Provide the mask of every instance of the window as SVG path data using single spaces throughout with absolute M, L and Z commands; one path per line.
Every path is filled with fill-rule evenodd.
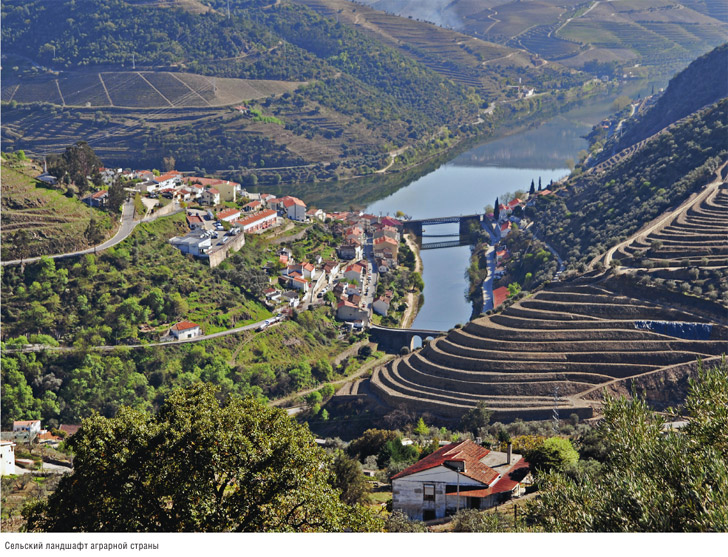
M 424 484 L 424 493 L 423 497 L 424 501 L 435 501 L 435 488 L 434 484 Z

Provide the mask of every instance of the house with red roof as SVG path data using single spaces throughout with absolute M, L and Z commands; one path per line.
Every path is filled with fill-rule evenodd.
M 192 338 L 203 335 L 200 325 L 189 321 L 183 320 L 171 327 L 169 332 L 171 336 L 178 340 Z
M 509 292 L 507 287 L 503 286 L 493 290 L 493 308 L 500 306 L 509 296 Z
M 470 440 L 448 444 L 392 477 L 393 509 L 401 511 L 414 520 L 431 520 L 444 517 L 461 509 L 487 509 L 513 497 L 522 495 L 530 482 L 529 465 L 520 455 L 512 454 L 510 443 L 507 452 L 491 451 Z
M 41 420 L 17 420 L 13 422 L 13 438 L 18 441 L 31 443 L 41 432 Z
M 300 221 L 302 222 L 306 220 L 306 206 L 304 202 L 298 198 L 291 196 L 285 196 L 280 200 L 281 202 L 279 206 L 282 206 L 282 210 L 286 212 L 287 217 L 292 220 Z
M 90 194 L 83 198 L 82 201 L 92 207 L 104 207 L 108 202 L 108 190 L 101 190 Z
M 220 204 L 221 200 L 220 191 L 213 187 L 208 187 L 201 193 L 201 202 L 205 204 L 214 206 Z
M 278 215 L 277 210 L 269 209 L 254 213 L 235 222 L 239 226 L 240 226 L 244 233 L 258 233 L 264 230 L 277 225 L 278 223 Z M 285 263 L 282 259 L 281 261 Z
M 373 240 L 373 251 L 375 256 L 382 257 L 395 261 L 397 260 L 399 243 L 395 239 L 385 236 Z
M 359 307 L 358 305 L 347 300 L 341 300 L 337 306 L 336 318 L 341 321 L 361 321 L 366 322 L 368 319 L 368 311 Z
M 200 229 L 204 228 L 204 223 L 202 219 L 199 215 L 195 214 L 187 214 L 187 221 L 188 225 L 191 230 Z
M 229 208 L 217 213 L 217 219 L 223 221 L 232 222 L 241 217 L 241 213 L 240 209 Z

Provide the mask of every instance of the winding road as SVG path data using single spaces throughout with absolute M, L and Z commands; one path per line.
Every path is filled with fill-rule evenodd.
M 181 208 L 169 213 L 162 215 L 157 215 L 139 220 L 135 220 L 135 212 L 133 200 L 127 200 L 123 206 L 121 218 L 121 226 L 115 235 L 110 239 L 98 245 L 82 250 L 59 254 L 39 256 L 21 259 L 2 261 L 0 265 L 5 266 L 24 264 L 38 261 L 43 257 L 48 257 L 52 259 L 58 259 L 74 257 L 87 254 L 93 254 L 110 248 L 124 241 L 133 231 L 136 226 L 139 222 L 150 222 L 162 216 L 169 216 L 176 214 L 182 210 Z

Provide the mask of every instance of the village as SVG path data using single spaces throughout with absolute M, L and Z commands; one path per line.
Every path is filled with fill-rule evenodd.
M 260 325 L 261 329 L 290 315 L 293 310 L 300 311 L 329 302 L 336 308 L 336 318 L 353 330 L 361 330 L 369 325 L 373 315 L 387 316 L 395 293 L 391 289 L 376 294 L 380 275 L 397 269 L 403 226 L 403 221 L 387 216 L 377 216 L 354 211 L 328 213 L 308 206 L 300 199 L 289 195 L 278 197 L 268 193 L 250 192 L 240 184 L 229 180 L 184 175 L 180 172 L 138 171 L 102 168 L 101 174 L 105 184 L 110 185 L 118 180 L 122 182 L 129 197 L 135 199 L 135 206 L 145 211 L 143 217 L 171 215 L 185 210 L 188 233 L 170 238 L 169 243 L 183 254 L 207 262 L 212 269 L 223 262 L 230 253 L 244 247 L 246 235 L 267 235 L 276 246 L 275 261 L 264 268 L 271 280 L 264 292 L 266 306 L 277 316 Z M 298 226 L 313 222 L 326 223 L 340 241 L 325 259 L 319 254 L 296 259 L 291 249 L 281 245 L 286 238 L 302 233 Z M 182 321 L 172 326 L 160 340 L 174 341 L 204 336 L 202 326 L 189 321 Z M 109 198 L 108 190 L 103 189 L 86 195 L 82 200 L 92 207 L 105 208 Z

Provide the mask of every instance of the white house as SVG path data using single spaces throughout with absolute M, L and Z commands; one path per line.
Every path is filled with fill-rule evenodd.
M 525 486 L 530 483 L 529 464 L 519 455 L 511 454 L 510 445 L 507 453 L 488 450 L 470 440 L 457 443 L 450 443 L 392 477 L 393 509 L 402 511 L 414 520 L 430 520 L 443 517 L 460 509 L 487 509 L 515 496 L 521 496 L 525 491 Z
M 15 466 L 15 448 L 16 444 L 14 442 L 7 440 L 9 441 L 0 441 L 0 475 L 4 476 L 7 475 L 12 475 L 16 473 Z
M 219 190 L 215 188 L 211 187 L 204 190 L 200 196 L 201 202 L 205 204 L 214 206 L 220 204 L 221 198 Z
M 372 309 L 378 314 L 384 316 L 388 313 L 391 303 L 393 292 L 391 291 L 386 291 L 383 295 L 379 297 L 374 301 L 372 305 Z
M 295 197 L 290 196 L 286 196 L 281 199 L 281 204 L 286 213 L 286 215 L 289 219 L 299 221 L 306 221 L 306 206 L 303 201 Z
M 180 184 L 182 175 L 178 172 L 173 170 L 152 178 L 158 185 L 161 190 L 168 187 L 174 187 Z
M 26 442 L 31 442 L 40 434 L 41 428 L 41 420 L 21 420 L 13 422 L 13 436 L 17 441 Z
M 363 278 L 365 271 L 361 265 L 357 264 L 352 264 L 345 269 L 344 276 L 346 279 L 355 281 L 360 284 L 363 280 Z
M 278 216 L 275 210 L 271 209 L 257 212 L 236 221 L 236 224 L 242 228 L 243 232 L 248 233 L 257 233 L 277 225 L 278 223 Z
M 241 214 L 240 209 L 230 208 L 221 211 L 217 213 L 217 219 L 223 221 L 232 222 L 240 218 Z
M 196 257 L 200 257 L 206 254 L 211 247 L 212 241 L 209 232 L 200 229 L 196 229 L 181 237 L 174 237 L 169 240 L 171 244 L 185 254 L 189 253 Z
M 177 339 L 185 339 L 197 337 L 202 335 L 201 327 L 197 324 L 184 320 L 171 327 L 170 331 L 170 335 Z

